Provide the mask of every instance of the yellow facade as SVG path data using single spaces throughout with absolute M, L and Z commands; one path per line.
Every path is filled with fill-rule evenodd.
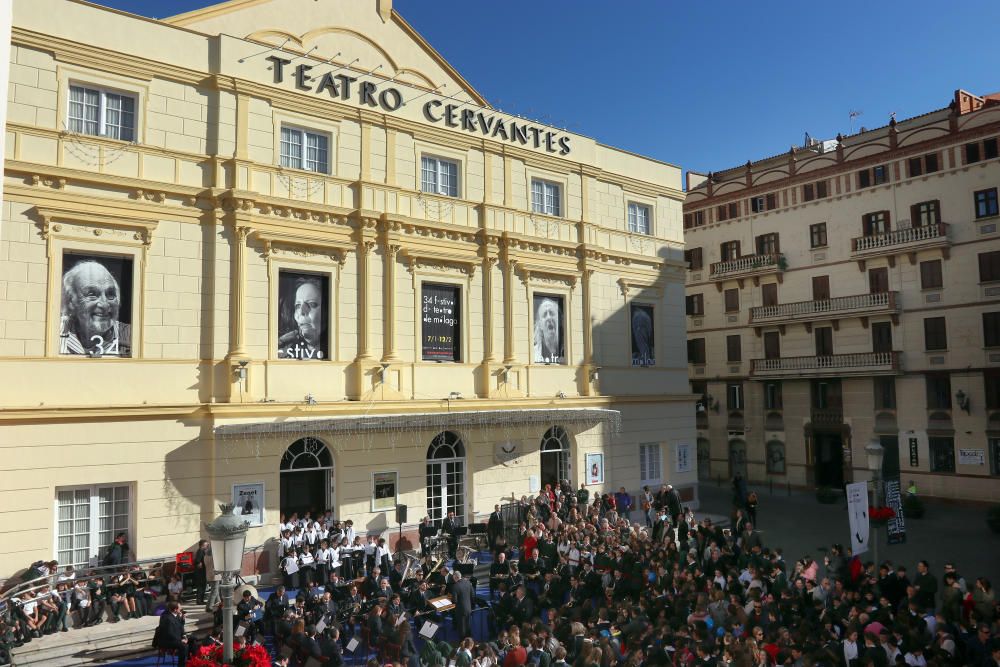
M 684 361 L 682 197 L 679 168 L 601 145 L 592 139 L 497 112 L 383 0 L 345 3 L 238 0 L 160 22 L 70 0 L 17 0 L 14 6 L 0 254 L 0 376 L 0 491 L 5 515 L 0 573 L 46 557 L 81 563 L 107 543 L 97 515 L 126 530 L 139 558 L 189 549 L 236 485 L 264 484 L 264 525 L 252 529 L 247 543 L 263 544 L 275 535 L 282 497 L 301 480 L 280 472 L 288 447 L 304 436 L 318 439 L 332 455 L 317 508 L 330 507 L 365 530 L 397 529 L 389 500 L 409 505 L 407 527 L 442 508 L 428 498 L 428 449 L 443 430 L 462 438 L 462 484 L 456 508 L 473 522 L 503 499 L 530 493 L 554 468 L 542 468 L 542 437 L 557 426 L 567 435 L 561 470 L 579 487 L 589 463 L 604 464 L 594 492 L 670 481 L 695 504 L 694 413 Z M 288 358 L 286 340 L 304 341 L 298 284 L 317 285 L 321 359 Z M 423 323 L 430 286 L 455 297 L 456 323 Z M 373 488 L 388 473 L 397 481 L 394 498 L 373 498 Z M 559 351 L 541 358 L 535 348 L 548 330 Z M 542 320 L 545 299 L 559 308 L 552 330 Z M 116 333 L 85 340 L 109 316 Z M 634 362 L 633 341 L 649 339 L 648 355 Z M 431 328 L 449 349 L 428 349 Z M 86 292 L 103 280 L 116 294 Z M 633 330 L 633 319 L 649 329 L 646 339 Z

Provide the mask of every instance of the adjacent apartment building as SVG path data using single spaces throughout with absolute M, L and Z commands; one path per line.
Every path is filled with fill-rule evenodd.
M 702 397 L 697 409 L 699 476 L 703 479 L 727 478 L 738 472 L 756 482 L 833 487 L 868 477 L 864 447 L 875 438 L 886 448 L 885 472 L 915 481 L 922 494 L 980 500 L 1000 498 L 1000 243 L 998 195 L 1000 184 L 1000 98 L 957 91 L 948 107 L 832 141 L 810 141 L 783 154 L 705 176 L 689 174 L 685 216 L 688 361 L 693 392 Z
M 160 21 L 74 0 L 18 0 L 14 5 L 0 249 L 0 489 L 5 518 L 0 529 L 0 578 L 39 558 L 81 566 L 101 554 L 117 531 L 125 531 L 139 558 L 171 555 L 195 545 L 221 501 L 235 501 L 252 524 L 248 544 L 273 546 L 281 513 L 331 510 L 363 533 L 410 536 L 424 515 L 438 523 L 450 511 L 469 523 L 484 520 L 495 506 L 565 480 L 596 492 L 671 482 L 696 504 L 694 405 L 684 360 L 682 187 L 680 168 L 613 148 L 591 138 L 498 111 L 401 17 L 389 0 L 235 0 Z

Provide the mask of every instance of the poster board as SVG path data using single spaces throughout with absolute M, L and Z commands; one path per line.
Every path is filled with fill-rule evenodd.
M 235 508 L 234 513 L 239 517 L 249 522 L 251 526 L 262 526 L 264 522 L 265 488 L 264 482 L 254 482 L 252 483 L 235 483 L 232 487 L 232 501 Z

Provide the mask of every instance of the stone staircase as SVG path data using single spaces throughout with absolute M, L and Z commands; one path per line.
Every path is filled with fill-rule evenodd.
M 13 667 L 60 667 L 105 664 L 156 652 L 151 647 L 152 638 L 159 621 L 159 616 L 147 616 L 140 619 L 124 620 L 114 624 L 106 620 L 102 624 L 86 628 L 75 628 L 66 633 L 60 632 L 38 638 L 13 650 Z M 204 606 L 188 603 L 181 605 L 185 612 L 186 630 L 191 633 L 208 633 L 212 626 L 212 615 L 204 610 Z

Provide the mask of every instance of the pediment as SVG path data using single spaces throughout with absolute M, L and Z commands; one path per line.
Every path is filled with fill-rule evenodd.
M 379 76 L 427 89 L 438 89 L 442 95 L 451 96 L 463 91 L 480 104 L 488 106 L 484 98 L 391 7 L 391 0 L 351 0 L 347 2 L 317 2 L 313 0 L 232 0 L 165 19 L 166 23 L 213 35 L 224 34 L 277 47 L 290 54 L 305 54 L 341 66 L 364 72 L 375 70 Z

